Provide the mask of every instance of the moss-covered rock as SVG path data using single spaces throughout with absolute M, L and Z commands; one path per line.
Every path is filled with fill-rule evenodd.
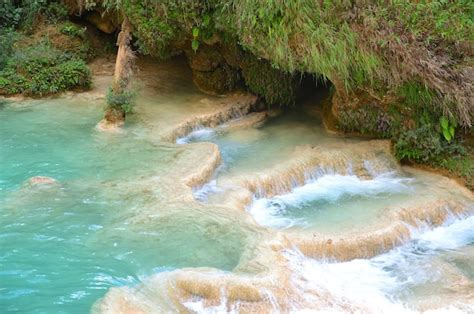
M 186 49 L 186 56 L 189 62 L 189 65 L 192 70 L 200 71 L 204 72 L 209 71 L 213 71 L 221 65 L 226 63 L 222 55 L 217 47 L 206 45 L 201 45 L 200 48 L 195 51 L 191 49 Z
M 235 90 L 239 85 L 241 79 L 238 70 L 235 69 L 226 64 L 223 64 L 211 71 L 193 71 L 193 80 L 196 86 L 203 91 L 210 94 L 224 94 L 231 91 Z
M 270 105 L 284 106 L 293 104 L 295 100 L 297 87 L 297 81 L 294 76 L 288 73 L 274 68 L 267 60 L 259 59 L 249 53 L 244 52 L 235 42 L 218 42 L 213 45 L 201 44 L 197 50 L 186 49 L 185 53 L 193 73 L 193 80 L 196 86 L 207 93 L 214 94 L 223 94 L 231 91 L 239 87 L 245 86 L 252 92 L 262 97 Z
M 272 66 L 267 60 L 260 60 L 250 54 L 247 53 L 241 65 L 243 77 L 246 85 L 250 90 L 258 95 L 262 96 L 269 105 L 274 105 L 281 106 L 292 105 L 296 99 L 297 81 L 293 75 L 274 68 Z

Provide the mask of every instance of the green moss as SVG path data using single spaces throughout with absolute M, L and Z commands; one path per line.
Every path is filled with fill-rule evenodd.
M 294 103 L 296 95 L 297 82 L 293 75 L 284 72 L 277 69 L 273 68 L 269 62 L 265 60 L 259 60 L 248 53 L 242 64 L 242 75 L 248 88 L 253 92 L 263 97 L 268 104 L 280 106 L 292 105 Z
M 202 90 L 209 93 L 214 94 L 224 94 L 228 92 L 236 89 L 239 84 L 241 79 L 240 76 L 239 71 L 231 67 L 226 64 L 222 64 L 215 69 L 211 71 L 193 71 L 193 79 L 196 85 Z
M 472 156 L 447 156 L 438 159 L 435 165 L 447 170 L 451 174 L 457 176 L 461 178 L 465 181 L 467 187 L 471 189 L 474 188 L 474 160 Z
M 359 132 L 363 134 L 371 135 L 386 138 L 390 138 L 392 132 L 394 120 L 392 116 L 388 114 L 380 108 L 373 104 L 369 103 L 356 108 L 352 108 L 342 111 L 339 116 L 338 126 L 342 130 L 348 132 Z

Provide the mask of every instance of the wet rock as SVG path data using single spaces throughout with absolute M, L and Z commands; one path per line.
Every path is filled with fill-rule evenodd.
M 225 94 L 236 89 L 239 85 L 240 80 L 240 76 L 239 72 L 225 64 L 218 67 L 212 71 L 193 71 L 193 81 L 198 88 L 204 92 L 208 94 L 216 94 L 218 95 Z
M 257 101 L 257 97 L 253 95 L 244 93 L 236 93 L 223 98 L 222 100 L 214 112 L 198 115 L 188 119 L 175 126 L 168 132 L 162 136 L 162 140 L 166 141 L 175 142 L 178 138 L 186 136 L 198 127 L 209 127 L 213 128 L 235 118 L 241 117 L 249 113 Z
M 95 129 L 99 131 L 104 132 L 118 133 L 123 131 L 122 128 L 122 127 L 124 123 L 111 123 L 108 121 L 104 119 L 103 119 L 96 125 Z
M 30 187 L 41 186 L 49 186 L 57 184 L 57 182 L 54 178 L 45 176 L 35 176 L 33 177 L 32 177 L 26 181 L 26 185 Z
M 323 145 L 315 147 L 305 146 L 300 146 L 296 148 L 291 158 L 284 162 L 270 169 L 250 175 L 244 175 L 228 178 L 222 181 L 222 184 L 232 185 L 236 185 L 247 189 L 260 197 L 269 197 L 290 192 L 296 186 L 302 186 L 306 181 L 309 174 L 313 173 L 317 170 L 322 173 L 333 172 L 346 175 L 352 173 L 362 178 L 371 178 L 381 173 L 392 171 L 399 168 L 399 166 L 391 154 L 390 142 L 382 140 L 373 140 L 361 143 Z
M 187 50 L 186 52 L 186 56 L 188 59 L 189 65 L 193 71 L 207 72 L 215 70 L 219 66 L 224 63 L 224 59 L 222 55 L 214 48 L 206 45 L 202 45 L 197 51 Z
M 241 79 L 238 67 L 234 67 L 227 63 L 222 53 L 221 53 L 219 45 L 204 45 L 206 44 L 200 46 L 198 50 L 194 51 L 189 49 L 185 51 L 188 62 L 193 72 L 193 80 L 196 86 L 204 92 L 210 94 L 223 94 L 235 90 L 239 85 Z

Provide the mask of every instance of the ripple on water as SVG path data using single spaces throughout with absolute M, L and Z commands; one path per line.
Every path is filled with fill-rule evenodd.
M 102 112 L 91 104 L 78 104 L 71 101 L 52 100 L 48 103 L 31 102 L 20 107 L 8 106 L 1 111 L 0 138 L 1 147 L 0 180 L 0 245 L 2 249 L 0 256 L 1 308 L 7 311 L 34 312 L 88 312 L 92 304 L 112 286 L 135 285 L 153 273 L 167 271 L 180 267 L 204 266 L 230 270 L 236 266 L 245 242 L 244 235 L 227 220 L 193 213 L 193 207 L 183 206 L 174 214 L 162 219 L 154 218 L 152 224 L 130 229 L 127 220 L 131 212 L 148 208 L 158 200 L 152 197 L 144 198 L 139 190 L 129 191 L 112 182 L 126 178 L 128 184 L 161 172 L 172 171 L 170 160 L 174 160 L 176 151 L 168 146 L 155 146 L 134 133 L 114 135 L 96 134 L 93 128 Z M 32 176 L 49 176 L 57 180 L 58 185 L 42 188 L 24 186 L 23 182 Z M 183 217 L 179 213 L 188 213 Z

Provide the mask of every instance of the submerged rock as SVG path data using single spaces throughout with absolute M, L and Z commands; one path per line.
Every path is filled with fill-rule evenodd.
M 47 186 L 56 185 L 57 183 L 56 179 L 52 178 L 53 177 L 41 176 L 35 176 L 33 177 L 32 177 L 26 181 L 26 185 L 30 187 L 41 186 Z
M 119 133 L 123 131 L 122 126 L 123 128 L 124 122 L 118 123 L 112 123 L 106 120 L 107 119 L 103 119 L 96 125 L 95 129 L 99 131 L 104 132 Z

